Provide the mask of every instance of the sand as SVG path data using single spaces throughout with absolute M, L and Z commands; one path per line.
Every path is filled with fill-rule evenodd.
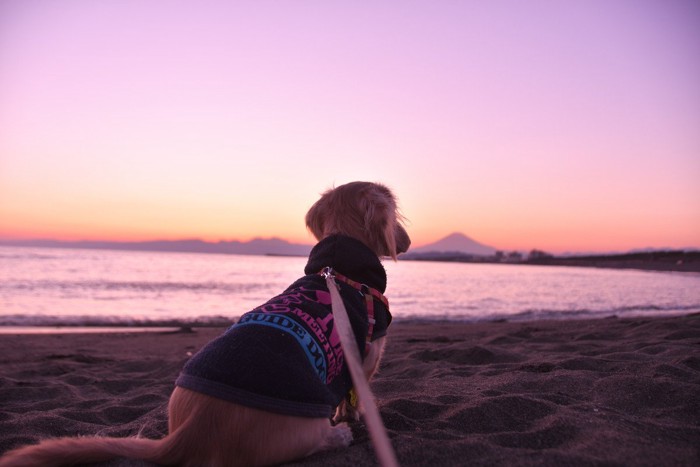
M 379 402 L 380 411 L 402 466 L 500 465 L 700 465 L 700 315 L 669 318 L 608 319 L 584 321 L 467 324 L 399 322 L 391 326 L 389 343 L 380 373 L 372 384 Z M 195 333 L 0 335 L 0 452 L 51 436 L 92 435 L 162 437 L 166 431 L 166 405 L 174 380 L 189 355 L 223 330 L 198 328 Z M 353 424 L 355 440 L 349 449 L 321 453 L 289 466 L 354 466 L 377 465 L 364 423 Z M 151 464 L 121 459 L 100 466 L 142 466 Z

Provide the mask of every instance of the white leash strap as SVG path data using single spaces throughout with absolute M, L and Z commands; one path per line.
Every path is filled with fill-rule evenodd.
M 331 274 L 325 274 L 327 285 L 331 295 L 335 327 L 339 335 L 345 359 L 348 365 L 352 381 L 359 400 L 364 409 L 364 417 L 381 466 L 386 467 L 398 467 L 399 465 L 382 421 L 372 393 L 362 367 L 361 358 L 344 303 L 339 293 L 337 284 Z

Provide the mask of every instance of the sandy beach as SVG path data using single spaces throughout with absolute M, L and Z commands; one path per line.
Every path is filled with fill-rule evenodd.
M 700 465 L 700 314 L 682 317 L 512 323 L 508 322 L 469 324 L 397 322 L 390 329 L 390 340 L 380 373 L 373 383 L 380 410 L 402 466 L 502 465 Z M 222 329 L 198 329 L 193 333 L 157 333 L 0 335 L 0 452 L 51 436 L 86 435 L 162 437 L 166 431 L 166 404 L 177 374 L 188 357 Z M 288 466 L 343 466 L 376 465 L 372 447 L 362 421 L 352 426 L 355 440 L 349 449 L 322 453 Z M 138 461 L 116 460 L 101 466 L 137 466 L 149 465 Z

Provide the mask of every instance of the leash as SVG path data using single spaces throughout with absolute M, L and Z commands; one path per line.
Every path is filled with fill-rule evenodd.
M 380 463 L 384 467 L 398 467 L 398 462 L 382 421 L 372 393 L 362 368 L 362 361 L 347 312 L 339 290 L 339 285 L 334 281 L 338 279 L 347 283 L 347 278 L 340 279 L 341 276 L 328 267 L 320 273 L 326 280 L 331 297 L 334 325 L 337 329 L 343 351 L 350 373 L 353 384 L 358 397 L 364 408 L 364 418 Z M 373 301 L 373 295 L 366 293 L 365 297 L 369 296 L 368 307 L 369 314 L 369 301 Z M 373 329 L 373 315 L 369 327 Z

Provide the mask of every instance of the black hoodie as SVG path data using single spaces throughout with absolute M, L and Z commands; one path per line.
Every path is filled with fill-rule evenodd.
M 321 241 L 312 249 L 303 276 L 281 294 L 246 314 L 222 335 L 209 343 L 188 361 L 177 380 L 176 385 L 221 399 L 262 410 L 289 415 L 308 417 L 329 417 L 351 388 L 352 384 L 331 314 L 331 300 L 324 278 L 317 274 L 327 266 L 348 278 L 384 293 L 386 286 L 386 273 L 378 257 L 364 243 L 349 237 L 334 235 Z M 358 290 L 342 282 L 337 282 L 359 347 L 363 353 L 369 326 L 365 299 Z M 392 316 L 380 300 L 374 300 L 375 320 L 372 341 L 385 335 Z

